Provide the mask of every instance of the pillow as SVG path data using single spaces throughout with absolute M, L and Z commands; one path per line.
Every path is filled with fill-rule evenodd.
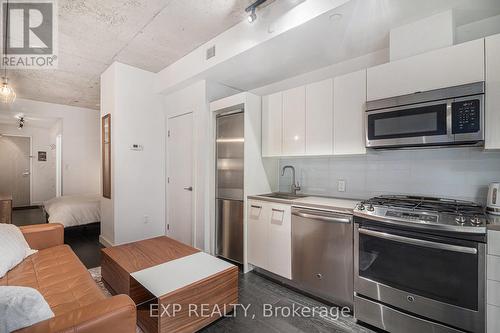
M 4 277 L 7 272 L 19 264 L 27 257 L 37 252 L 38 251 L 30 249 L 30 248 L 21 231 L 17 226 L 10 224 L 0 224 L 0 278 Z
M 6 286 L 0 286 L 0 332 L 10 332 L 33 325 L 37 323 L 54 317 L 54 314 L 41 294 L 35 289 L 26 287 Z

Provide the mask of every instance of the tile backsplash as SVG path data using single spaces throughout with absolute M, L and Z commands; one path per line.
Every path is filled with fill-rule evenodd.
M 488 183 L 500 180 L 500 152 L 485 152 L 481 148 L 445 148 L 435 149 L 370 151 L 365 155 L 356 156 L 291 158 L 281 158 L 280 163 L 280 169 L 287 164 L 295 167 L 302 193 L 318 195 L 363 199 L 382 194 L 407 194 L 443 197 L 474 201 L 482 203 L 486 202 Z M 285 175 L 279 177 L 279 189 L 286 192 L 290 190 L 291 176 L 290 171 L 286 171 Z M 345 181 L 345 192 L 338 191 L 338 184 L 341 180 Z

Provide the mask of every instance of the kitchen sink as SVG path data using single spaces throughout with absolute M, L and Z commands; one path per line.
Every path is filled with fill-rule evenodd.
M 295 194 L 283 192 L 275 192 L 269 194 L 261 195 L 262 197 L 266 197 L 279 199 L 292 200 L 307 197 L 307 195 L 299 194 Z

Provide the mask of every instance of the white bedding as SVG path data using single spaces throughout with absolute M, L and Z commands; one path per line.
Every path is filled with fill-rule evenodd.
M 44 202 L 44 208 L 49 216 L 48 223 L 60 223 L 64 225 L 64 227 L 70 227 L 88 224 L 96 222 L 100 222 L 101 218 L 100 213 L 100 195 L 75 195 L 73 196 L 67 196 L 57 197 Z

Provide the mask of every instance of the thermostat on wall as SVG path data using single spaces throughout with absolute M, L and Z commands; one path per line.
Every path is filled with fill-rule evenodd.
M 143 146 L 138 144 L 133 144 L 130 146 L 130 150 L 141 151 L 143 150 Z

